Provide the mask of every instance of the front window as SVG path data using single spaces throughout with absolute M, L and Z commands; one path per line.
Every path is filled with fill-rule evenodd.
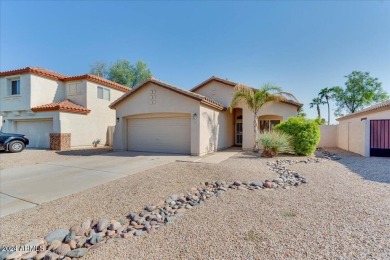
M 260 132 L 269 132 L 273 130 L 276 125 L 280 123 L 280 120 L 260 120 L 259 124 Z
M 105 88 L 98 86 L 97 89 L 97 95 L 98 99 L 101 99 L 110 101 L 110 89 L 106 88 Z
M 14 80 L 10 80 L 9 95 L 20 95 L 20 79 L 12 79 Z

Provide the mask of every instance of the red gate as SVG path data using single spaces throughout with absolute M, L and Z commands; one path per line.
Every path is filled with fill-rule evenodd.
M 370 123 L 370 156 L 383 157 L 390 157 L 390 120 L 371 120 Z

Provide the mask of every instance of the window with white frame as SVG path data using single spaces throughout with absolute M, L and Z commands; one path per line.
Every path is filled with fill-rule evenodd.
M 97 95 L 98 99 L 101 99 L 110 101 L 110 89 L 108 88 L 106 88 L 99 86 L 97 88 Z
M 20 95 L 20 79 L 18 78 L 16 79 L 10 79 L 9 82 L 8 87 L 9 85 L 8 90 L 8 95 Z

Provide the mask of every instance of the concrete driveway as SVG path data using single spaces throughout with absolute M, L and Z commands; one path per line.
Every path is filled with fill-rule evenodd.
M 193 161 L 190 156 L 182 155 L 158 154 L 134 152 L 111 152 L 69 160 L 55 161 L 4 169 L 0 170 L 0 217 L 7 215 L 20 210 L 28 208 L 97 186 L 114 180 L 146 170 L 178 160 L 189 161 Z

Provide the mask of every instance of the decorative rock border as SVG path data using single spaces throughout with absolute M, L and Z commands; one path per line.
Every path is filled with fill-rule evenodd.
M 70 229 L 58 229 L 53 231 L 46 235 L 44 239 L 36 239 L 32 240 L 22 247 L 13 252 L 4 251 L 0 252 L 0 260 L 7 259 L 30 259 L 43 260 L 64 259 L 68 260 L 82 257 L 87 254 L 89 250 L 97 249 L 105 243 L 110 243 L 119 238 L 127 239 L 134 236 L 140 236 L 146 233 L 152 233 L 166 225 L 171 223 L 181 216 L 188 210 L 202 204 L 207 200 L 211 198 L 220 196 L 225 192 L 229 190 L 238 190 L 253 191 L 265 189 L 288 189 L 292 186 L 298 186 L 307 182 L 306 178 L 294 171 L 287 169 L 287 166 L 299 163 L 319 163 L 323 161 L 329 160 L 329 158 L 308 158 L 304 160 L 277 160 L 274 162 L 266 162 L 269 169 L 279 174 L 279 177 L 273 180 L 257 181 L 235 181 L 229 184 L 223 181 L 205 182 L 203 187 L 199 188 L 192 188 L 190 193 L 183 195 L 172 195 L 157 205 L 147 205 L 141 213 L 130 212 L 126 219 L 114 220 L 110 220 L 105 218 L 91 220 L 87 220 L 80 224 L 73 225 Z

